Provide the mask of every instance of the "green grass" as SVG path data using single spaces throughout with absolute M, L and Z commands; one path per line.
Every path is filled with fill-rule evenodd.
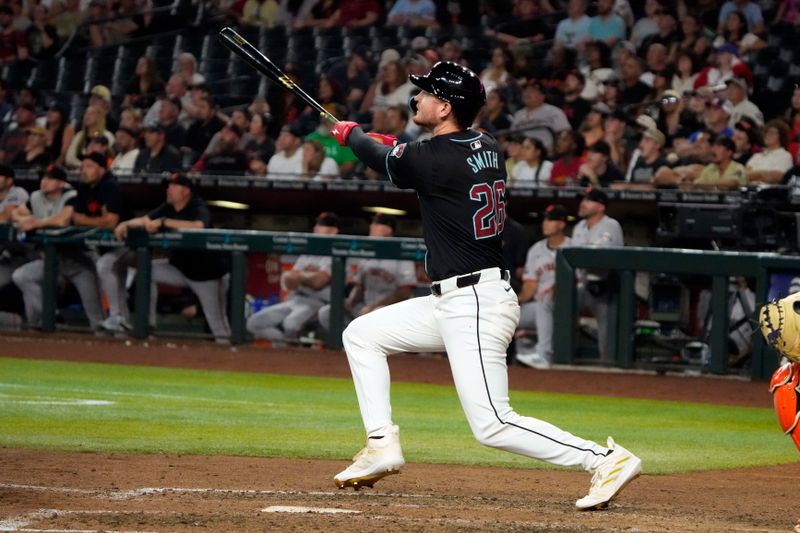
M 363 431 L 351 380 L 227 372 L 202 371 L 0 358 L 0 447 L 109 452 L 229 455 L 348 459 L 363 445 Z M 518 412 L 538 417 L 583 437 L 604 443 L 608 434 L 643 458 L 648 474 L 780 464 L 800 461 L 791 441 L 782 434 L 772 410 L 686 403 L 512 391 L 512 404 Z M 416 462 L 547 468 L 545 463 L 482 447 L 474 442 L 452 387 L 395 382 L 392 389 L 395 422 L 401 426 L 406 460 Z M 82 399 L 113 403 L 86 406 Z

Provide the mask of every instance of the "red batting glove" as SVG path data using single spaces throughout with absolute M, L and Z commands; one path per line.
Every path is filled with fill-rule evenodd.
M 372 132 L 366 134 L 375 141 L 385 146 L 394 147 L 397 143 L 397 137 L 393 135 L 389 135 Z
M 359 126 L 359 124 L 355 122 L 349 121 L 339 121 L 334 124 L 330 131 L 331 135 L 336 139 L 339 145 L 343 146 L 347 146 L 347 139 L 350 133 L 353 128 Z

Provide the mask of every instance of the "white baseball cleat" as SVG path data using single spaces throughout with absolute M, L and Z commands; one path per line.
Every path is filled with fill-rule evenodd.
M 353 464 L 338 474 L 334 478 L 335 485 L 341 489 L 352 486 L 356 491 L 365 486 L 372 487 L 375 482 L 389 475 L 398 474 L 400 469 L 405 463 L 400 446 L 399 435 L 399 427 L 395 425 L 381 438 L 369 438 L 367 444 L 353 459 Z
M 576 501 L 576 506 L 582 510 L 588 510 L 604 508 L 628 483 L 641 474 L 641 460 L 626 449 L 614 443 L 613 439 L 609 436 L 607 445 L 612 451 L 594 470 L 589 493 L 584 497 Z
M 530 352 L 526 353 L 516 353 L 516 361 L 526 366 L 538 369 L 549 369 L 552 365 L 545 357 L 536 352 Z

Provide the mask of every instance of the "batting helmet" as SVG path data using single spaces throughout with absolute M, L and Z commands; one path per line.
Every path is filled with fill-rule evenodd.
M 448 61 L 440 61 L 433 66 L 429 73 L 423 76 L 412 75 L 408 78 L 416 86 L 440 99 L 450 103 L 459 124 L 464 127 L 470 126 L 478 112 L 484 104 L 486 99 L 486 93 L 480 78 L 469 69 L 459 64 Z

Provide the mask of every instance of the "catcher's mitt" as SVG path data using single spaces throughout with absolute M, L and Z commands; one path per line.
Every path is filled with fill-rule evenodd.
M 770 390 L 773 396 L 774 405 L 780 426 L 786 435 L 790 436 L 800 451 L 800 399 L 800 363 L 787 363 L 776 370 L 771 379 Z
M 800 362 L 800 291 L 781 299 L 772 301 L 762 307 L 759 316 L 760 329 L 768 345 L 793 362 Z

